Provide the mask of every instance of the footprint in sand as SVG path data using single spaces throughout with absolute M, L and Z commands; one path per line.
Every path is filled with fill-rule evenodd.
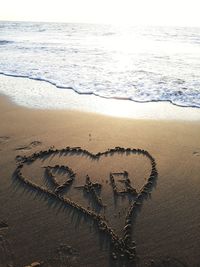
M 17 150 L 29 150 L 33 149 L 33 148 L 41 145 L 43 143 L 39 141 L 32 141 L 30 144 L 22 146 L 20 146 L 14 149 Z
M 14 266 L 14 258 L 12 250 L 8 241 L 3 235 L 0 235 L 0 266 Z
M 64 244 L 61 244 L 54 252 L 53 250 L 51 254 L 53 257 L 47 260 L 44 260 L 42 266 L 47 267 L 54 267 L 67 266 L 71 266 L 76 267 L 80 266 L 80 259 L 79 252 L 72 247 L 68 245 Z M 38 266 L 40 266 L 39 264 Z
M 200 156 L 200 152 L 199 151 L 195 151 L 194 150 L 193 155 L 198 156 Z
M 23 266 L 26 267 L 37 267 L 41 266 L 46 267 L 51 267 L 70 266 L 76 267 L 80 266 L 80 260 L 79 253 L 73 248 L 72 247 L 65 244 L 61 244 L 54 252 L 53 250 L 51 254 L 52 256 L 53 257 L 45 260 L 32 262 L 30 265 Z
M 0 146 L 2 145 L 2 146 L 8 142 L 10 138 L 11 137 L 5 136 L 0 136 Z M 0 153 L 2 151 L 1 146 L 0 148 Z
M 0 230 L 7 228 L 8 228 L 8 224 L 4 221 L 0 221 Z
M 0 144 L 2 144 L 8 141 L 10 138 L 9 136 L 0 136 Z

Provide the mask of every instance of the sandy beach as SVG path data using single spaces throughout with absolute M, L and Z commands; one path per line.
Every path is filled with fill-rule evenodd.
M 200 174 L 200 122 L 179 120 L 153 120 L 120 118 L 76 111 L 30 109 L 18 106 L 2 95 L 0 101 L 0 204 L 0 266 L 20 267 L 27 266 L 85 266 L 89 267 L 100 266 L 183 266 L 196 267 L 200 266 Z M 123 244 L 127 232 L 129 245 Z M 130 251 L 132 258 L 127 256 Z

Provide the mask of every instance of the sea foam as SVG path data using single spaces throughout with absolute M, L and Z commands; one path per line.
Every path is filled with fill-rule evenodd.
M 200 52 L 200 28 L 148 27 L 120 27 L 104 25 L 74 24 L 18 22 L 0 22 L 0 73 L 8 75 L 23 77 L 49 82 L 57 87 L 57 91 L 71 89 L 80 94 L 91 94 L 105 98 L 126 99 L 138 102 L 167 101 L 179 106 L 192 107 L 200 107 L 200 76 L 199 72 Z
M 88 95 L 84 94 L 78 94 L 71 89 L 65 90 L 59 90 L 52 84 L 42 81 L 38 81 L 30 79 L 0 75 L 0 92 L 10 97 L 12 101 L 23 107 L 36 109 L 63 110 L 71 110 L 89 112 L 112 116 L 137 119 L 166 120 L 200 121 L 200 108 L 180 107 L 167 102 L 160 102 L 138 103 L 133 101 L 101 98 L 92 94 Z

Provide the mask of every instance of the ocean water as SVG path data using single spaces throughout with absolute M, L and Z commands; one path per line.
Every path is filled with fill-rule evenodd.
M 73 24 L 53 23 L 12 22 L 0 22 L 0 74 L 23 77 L 46 81 L 56 86 L 58 90 L 67 90 L 71 89 L 80 94 L 93 94 L 101 97 L 127 99 L 138 102 L 167 101 L 179 106 L 200 107 L 200 28 L 156 27 L 125 27 L 106 25 Z

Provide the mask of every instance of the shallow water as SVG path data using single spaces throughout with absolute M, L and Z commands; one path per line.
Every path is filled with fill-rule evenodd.
M 82 94 L 93 94 L 108 98 L 123 98 L 141 102 L 158 101 L 169 101 L 176 105 L 200 107 L 200 76 L 199 72 L 200 62 L 200 28 L 147 27 L 124 27 L 104 25 L 45 23 L 21 22 L 0 22 L 0 73 L 16 76 L 22 76 L 47 81 L 57 86 L 57 90 L 70 89 Z M 11 92 L 14 98 L 16 92 Z M 58 107 L 55 100 L 54 107 Z M 45 107 L 45 102 L 41 104 Z

